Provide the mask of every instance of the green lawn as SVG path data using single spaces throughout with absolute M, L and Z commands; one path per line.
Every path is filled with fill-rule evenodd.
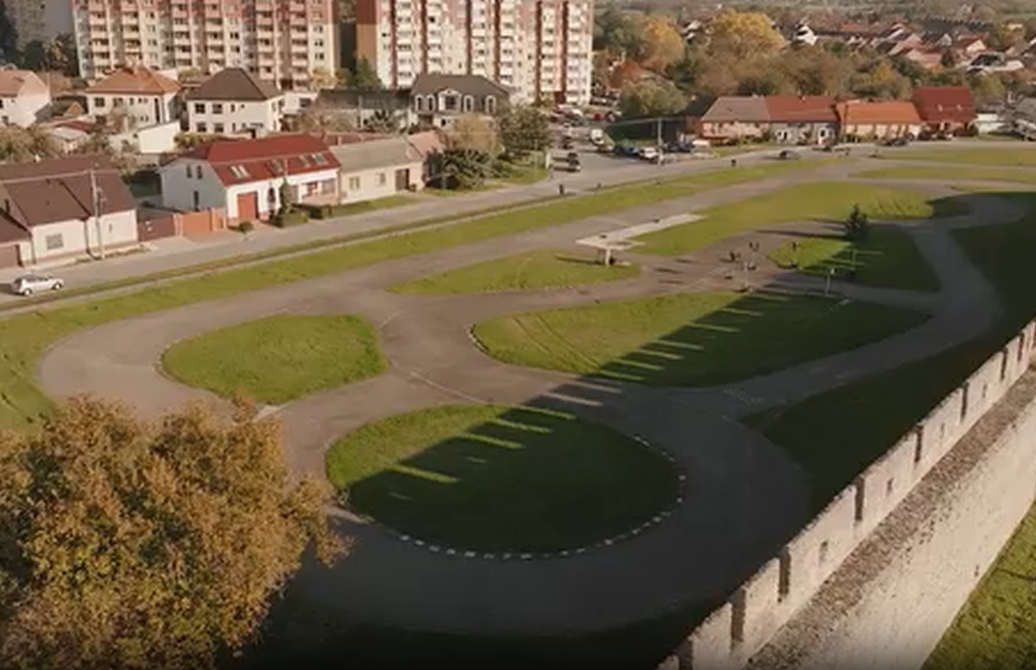
M 862 345 L 917 326 L 928 317 L 914 312 L 866 303 L 767 292 L 750 294 L 715 292 L 680 293 L 502 316 L 476 324 L 472 332 L 490 356 L 509 363 L 582 374 L 590 374 L 660 386 L 705 386 L 744 379 Z
M 350 315 L 276 315 L 197 335 L 176 343 L 164 352 L 162 359 L 164 370 L 172 377 L 186 384 L 206 389 L 228 397 L 240 391 L 258 402 L 277 405 L 320 391 L 376 375 L 384 369 L 385 363 L 380 353 L 374 328 L 362 318 Z
M 383 197 L 372 200 L 351 203 L 335 206 L 334 218 L 340 217 L 351 216 L 363 213 L 392 208 L 415 203 L 416 201 L 414 197 L 409 195 L 402 194 Z
M 707 188 L 753 180 L 787 170 L 797 162 L 774 163 L 766 165 L 689 174 L 656 184 L 638 184 L 608 189 L 585 196 L 566 197 L 541 205 L 490 214 L 451 225 L 422 229 L 358 243 L 180 279 L 123 294 L 98 298 L 63 307 L 46 308 L 0 320 L 0 427 L 19 427 L 38 420 L 52 405 L 36 385 L 33 371 L 38 356 L 51 344 L 81 328 L 186 304 L 230 296 L 289 282 L 324 276 L 383 261 L 552 225 L 690 194 Z M 203 267 L 215 269 L 234 262 L 226 259 Z M 111 289 L 131 282 L 113 282 L 97 288 Z
M 534 408 L 485 405 L 449 405 L 415 411 L 369 423 L 335 441 L 327 455 L 327 475 L 336 488 L 347 488 L 351 508 L 403 533 L 449 547 L 490 552 L 548 552 L 582 547 L 635 528 L 674 502 L 678 491 L 678 475 L 668 459 L 604 425 L 583 421 L 571 415 Z
M 883 159 L 930 161 L 964 164 L 1002 166 L 1036 167 L 1036 148 L 1028 147 L 1023 143 L 1017 147 L 1005 148 L 985 147 L 916 149 L 894 150 L 882 149 L 879 155 Z
M 391 286 L 388 290 L 402 293 L 425 294 L 455 294 L 490 291 L 523 290 L 576 285 L 625 279 L 637 275 L 637 266 L 605 266 L 595 262 L 595 258 L 589 255 L 560 250 L 541 249 L 457 268 L 440 273 L 415 279 Z
M 924 259 L 908 233 L 886 225 L 871 225 L 867 239 L 857 244 L 851 243 L 847 238 L 836 235 L 820 237 L 803 237 L 781 244 L 767 256 L 780 267 L 791 268 L 796 262 L 801 271 L 825 277 L 833 269 L 835 279 L 845 279 L 847 273 L 855 269 L 857 273 L 855 282 L 863 285 L 925 291 L 936 291 L 940 288 L 938 278 Z
M 870 170 L 853 175 L 857 177 L 878 179 L 929 180 L 942 182 L 967 180 L 1027 183 L 1036 183 L 1036 171 L 1023 169 L 1001 168 L 991 168 L 960 166 L 937 167 L 931 166 L 916 166 L 912 167 L 894 167 Z
M 890 219 L 921 219 L 960 213 L 963 207 L 955 200 L 934 201 L 924 193 L 881 186 L 844 181 L 840 182 L 817 182 L 795 185 L 754 197 L 704 210 L 701 220 L 646 234 L 636 239 L 644 244 L 635 248 L 638 253 L 673 255 L 695 251 L 728 236 L 747 230 L 800 220 L 843 221 L 855 203 L 873 220 Z

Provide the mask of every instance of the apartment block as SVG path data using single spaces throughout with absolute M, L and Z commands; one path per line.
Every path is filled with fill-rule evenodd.
M 368 59 L 383 82 L 389 88 L 408 88 L 418 74 L 480 75 L 514 89 L 518 100 L 531 101 L 541 99 L 578 104 L 588 102 L 591 84 L 593 0 L 357 0 L 355 11 L 355 57 Z
M 62 34 L 71 34 L 73 30 L 73 17 L 71 3 L 66 1 L 27 0 L 5 0 L 4 4 L 7 17 L 15 31 L 18 47 L 23 49 L 26 44 L 35 41 L 47 42 Z
M 72 0 L 81 76 L 91 80 L 99 78 L 121 66 L 143 65 L 156 70 L 195 71 L 208 76 L 228 67 L 243 68 L 288 90 L 307 88 L 314 71 L 333 73 L 336 68 L 335 33 L 331 0 Z

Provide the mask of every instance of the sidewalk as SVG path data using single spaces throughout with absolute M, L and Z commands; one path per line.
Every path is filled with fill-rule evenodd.
M 315 220 L 304 225 L 285 229 L 266 227 L 247 235 L 229 232 L 215 234 L 202 239 L 170 238 L 153 242 L 155 250 L 100 261 L 55 268 L 52 272 L 64 279 L 68 288 L 80 288 L 109 281 L 149 274 L 242 255 L 400 225 L 440 216 L 455 215 L 459 218 L 466 214 L 490 208 L 525 203 L 531 204 L 557 193 L 559 184 L 564 184 L 567 193 L 577 193 L 600 185 L 608 186 L 658 177 L 663 178 L 691 172 L 716 169 L 728 164 L 728 158 L 694 160 L 662 166 L 616 159 L 616 168 L 576 174 L 561 173 L 535 184 L 510 186 L 494 190 L 451 196 L 418 194 L 413 204 L 327 220 Z M 24 268 L 9 268 L 0 271 L 0 282 L 6 282 L 28 271 Z M 773 151 L 738 156 L 741 164 L 754 162 Z M 20 299 L 16 296 L 0 293 L 0 303 Z

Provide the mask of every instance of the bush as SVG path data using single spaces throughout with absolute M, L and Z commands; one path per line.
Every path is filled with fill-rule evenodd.
M 299 209 L 293 209 L 286 212 L 274 214 L 271 218 L 271 223 L 277 227 L 282 228 L 307 222 L 310 217 L 306 211 Z
M 248 233 L 254 231 L 254 226 L 253 222 L 249 220 L 245 220 L 238 224 L 238 230 L 243 233 Z

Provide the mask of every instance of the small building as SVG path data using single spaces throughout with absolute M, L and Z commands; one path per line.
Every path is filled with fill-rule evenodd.
M 776 141 L 783 144 L 807 144 L 822 145 L 833 141 L 837 138 L 838 126 L 838 118 L 834 108 L 835 99 L 825 96 L 809 96 L 777 95 L 764 98 L 769 117 L 768 129 Z
M 203 134 L 255 137 L 281 131 L 285 102 L 285 97 L 272 82 L 260 80 L 256 75 L 242 68 L 226 68 L 209 78 L 185 95 L 188 131 Z
M 511 104 L 513 93 L 510 89 L 483 76 L 472 75 L 420 74 L 414 80 L 410 90 L 411 105 L 420 123 L 438 128 L 448 128 L 457 117 L 464 115 L 498 116 Z
M 333 204 L 339 202 L 339 162 L 325 143 L 308 134 L 284 134 L 255 139 L 221 140 L 201 145 L 166 165 L 160 170 L 164 207 L 180 210 L 223 209 L 229 221 L 267 219 L 281 208 L 281 192 L 284 185 L 288 186 L 292 203 Z
M 418 122 L 417 115 L 411 105 L 409 91 L 402 89 L 393 90 L 357 89 L 336 88 L 321 90 L 309 108 L 315 113 L 332 118 L 357 129 L 371 128 L 375 126 L 398 131 L 409 128 Z
M 112 128 L 116 133 L 134 129 L 180 122 L 178 95 L 180 88 L 177 82 L 144 66 L 122 67 L 86 90 L 88 108 L 87 113 L 97 122 L 125 126 Z
M 340 182 L 341 202 L 348 203 L 378 199 L 423 188 L 424 158 L 421 152 L 404 137 L 390 137 L 377 140 L 336 145 L 331 147 L 331 151 L 340 163 Z
M 103 156 L 74 156 L 29 163 L 0 165 L 0 266 L 32 266 L 74 261 L 84 257 L 97 258 L 138 245 L 137 220 L 137 203 L 110 160 Z
M 922 129 L 922 122 L 916 108 L 912 102 L 904 101 L 873 101 L 854 100 L 837 103 L 836 108 L 842 137 L 848 141 L 861 140 L 885 139 L 900 137 L 917 137 Z
M 4 68 L 0 71 L 0 121 L 5 125 L 16 125 L 22 127 L 28 127 L 41 120 L 51 103 L 50 87 L 33 71 Z
M 961 133 L 973 125 L 976 119 L 976 111 L 973 99 L 967 86 L 920 86 L 915 88 L 912 99 L 926 131 Z
M 770 120 L 769 110 L 763 96 L 722 96 L 717 98 L 699 120 L 696 133 L 700 138 L 712 141 L 724 141 L 738 139 L 760 138 L 768 128 Z

